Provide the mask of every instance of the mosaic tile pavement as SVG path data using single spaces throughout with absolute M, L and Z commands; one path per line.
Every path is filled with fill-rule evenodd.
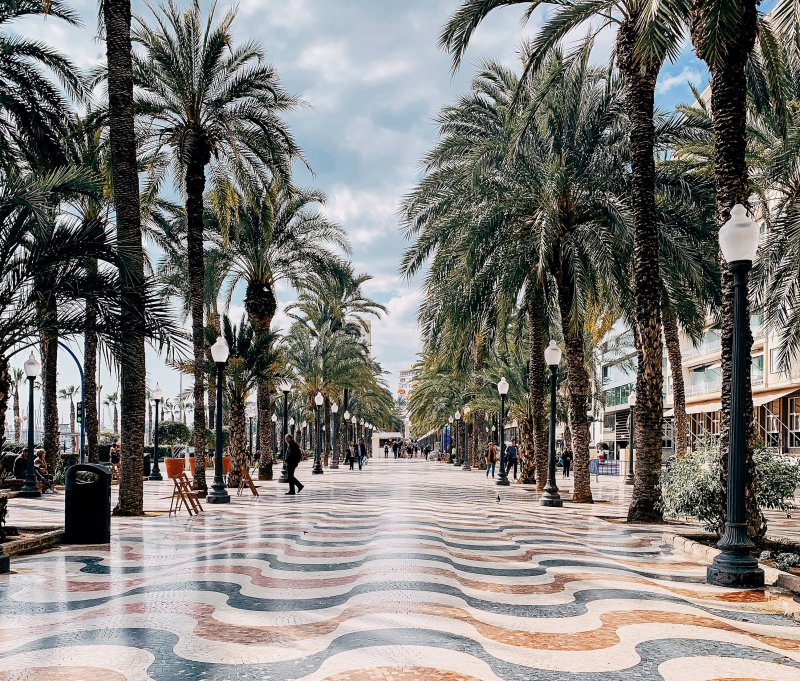
M 278 483 L 261 483 L 261 497 L 235 497 L 228 507 L 207 507 L 203 515 L 115 520 L 111 546 L 73 546 L 12 560 L 13 574 L 0 576 L 0 681 L 234 679 L 381 681 L 606 680 L 663 679 L 685 681 L 744 679 L 799 681 L 800 670 L 800 605 L 782 593 L 721 590 L 704 584 L 705 567 L 662 547 L 660 530 L 606 522 L 584 507 L 541 508 L 529 488 L 496 488 L 478 472 L 463 472 L 443 464 L 378 459 L 361 471 L 338 470 L 312 477 L 307 462 L 297 476 L 308 484 L 300 496 L 286 497 Z M 59 497 L 11 501 L 11 522 L 53 520 L 63 506 Z M 146 483 L 148 509 L 167 509 L 168 483 Z

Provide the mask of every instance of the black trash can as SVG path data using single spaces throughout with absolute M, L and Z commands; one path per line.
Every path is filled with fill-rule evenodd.
M 65 533 L 64 544 L 104 544 L 110 542 L 111 508 L 111 473 L 106 467 L 92 464 L 78 464 L 67 469 L 65 476 Z
M 148 478 L 151 473 L 151 458 L 152 458 L 151 454 L 145 454 L 143 458 L 143 477 Z

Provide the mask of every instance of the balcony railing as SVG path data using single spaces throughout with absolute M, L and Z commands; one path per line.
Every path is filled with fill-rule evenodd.
M 719 392 L 721 388 L 721 379 L 716 379 L 718 380 L 701 382 L 691 385 L 686 386 L 686 396 L 693 396 L 711 393 Z

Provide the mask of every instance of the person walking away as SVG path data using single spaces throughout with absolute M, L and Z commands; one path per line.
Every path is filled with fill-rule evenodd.
M 489 442 L 486 455 L 486 460 L 487 468 L 486 477 L 488 477 L 490 472 L 493 479 L 495 476 L 495 467 L 497 459 L 497 453 L 496 448 L 493 442 Z
M 563 478 L 569 478 L 570 476 L 571 465 L 573 460 L 573 453 L 571 448 L 567 447 L 563 453 L 562 457 L 563 465 Z
M 427 461 L 429 460 L 429 456 L 431 452 L 431 447 L 428 443 L 428 445 L 426 445 L 424 452 L 426 462 Z
M 506 475 L 508 475 L 513 466 L 513 477 L 515 481 L 517 479 L 519 450 L 516 443 L 516 439 L 512 439 L 511 444 L 506 450 Z
M 354 440 L 348 447 L 348 453 L 349 469 L 354 470 L 355 459 L 356 455 L 356 444 Z
M 384 448 L 385 458 L 389 459 L 388 458 L 388 454 L 389 448 L 388 444 L 385 444 Z
M 361 470 L 367 455 L 365 444 L 363 438 L 359 438 L 357 453 L 358 460 L 358 464 L 359 470 Z
M 298 492 L 302 491 L 304 487 L 295 477 L 295 471 L 301 460 L 302 456 L 300 448 L 292 436 L 293 435 L 286 433 L 285 440 L 288 446 L 287 459 L 287 474 L 289 485 L 289 491 L 285 494 L 290 495 L 294 495 Z

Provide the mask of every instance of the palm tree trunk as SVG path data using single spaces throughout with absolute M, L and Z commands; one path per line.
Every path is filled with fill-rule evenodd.
M 115 434 L 119 434 L 119 413 L 116 401 L 113 409 L 113 429 Z
M 203 193 L 205 185 L 205 158 L 190 160 L 187 165 L 186 178 L 187 251 L 191 314 L 192 318 L 194 401 L 199 407 L 195 409 L 193 423 L 194 428 L 195 470 L 193 489 L 203 492 L 208 491 L 205 476 L 206 412 L 202 407 L 205 397 L 205 376 L 204 365 L 206 357 L 206 349 L 204 323 L 205 298 L 203 228 Z
M 14 422 L 14 428 L 15 442 L 20 442 L 21 434 L 20 402 L 20 397 L 19 392 L 21 383 L 18 383 L 14 388 L 13 406 Z M 4 437 L 5 429 L 3 429 L 1 436 Z M 0 363 L 2 363 L 3 359 L 0 359 Z
M 673 313 L 664 314 L 663 322 L 665 343 L 670 367 L 673 386 L 674 423 L 674 439 L 676 456 L 681 457 L 685 455 L 687 448 L 687 439 L 688 427 L 685 400 L 685 391 L 682 367 L 682 358 L 680 346 L 680 340 L 677 319 Z
M 57 368 L 58 338 L 54 333 L 43 330 L 41 334 L 42 362 L 43 426 L 43 443 L 48 469 L 56 472 L 60 458 L 59 437 L 59 426 L 57 392 Z
M 8 360 L 3 354 L 0 358 L 0 451 L 3 451 L 5 442 L 5 417 L 12 385 L 11 387 L 12 380 Z M 15 416 L 18 416 L 19 410 L 18 385 L 15 394 Z M 19 441 L 19 435 L 16 440 Z M 31 414 L 28 418 L 32 418 Z
M 121 461 L 122 473 L 117 506 L 114 511 L 117 515 L 141 515 L 143 511 L 143 469 L 144 417 L 146 393 L 146 373 L 143 314 L 144 306 L 144 266 L 134 123 L 132 61 L 130 32 L 131 18 L 130 0 L 103 0 L 102 4 L 106 35 L 108 71 L 109 124 L 114 206 L 116 213 L 120 260 L 124 259 L 127 276 L 123 290 L 125 330 L 123 337 L 123 358 L 121 363 L 122 447 Z
M 690 22 L 692 41 L 698 56 L 707 63 L 711 74 L 711 100 L 716 213 L 719 228 L 730 218 L 730 209 L 737 203 L 748 205 L 750 193 L 746 149 L 747 84 L 745 70 L 756 41 L 758 14 L 756 0 L 744 0 L 740 3 L 739 28 L 723 38 L 723 44 L 716 43 L 718 58 L 710 59 L 705 49 L 708 38 L 705 32 L 709 22 L 706 3 L 696 0 L 691 5 Z M 722 491 L 727 488 L 729 434 L 730 426 L 733 331 L 733 296 L 732 273 L 722 258 L 721 353 L 720 484 Z M 753 407 L 750 371 L 744 374 L 743 420 L 747 429 L 745 449 L 746 467 L 746 501 L 749 530 L 758 542 L 765 534 L 768 525 L 756 502 L 756 483 L 752 462 L 754 444 Z M 726 495 L 722 493 L 718 517 L 723 527 L 726 514 Z M 752 347 L 752 334 L 748 323 L 743 352 L 749 354 Z
M 97 403 L 94 397 L 97 393 L 97 336 L 96 332 L 97 316 L 97 308 L 93 301 L 87 299 L 85 312 L 86 317 L 84 329 L 84 394 L 83 415 L 86 436 L 87 460 L 91 463 L 99 463 L 98 433 L 99 429 Z M 96 259 L 90 259 L 87 263 L 86 269 L 89 276 L 97 275 L 97 263 Z
M 574 284 L 567 275 L 561 277 L 558 288 L 559 303 L 563 334 L 565 339 L 565 353 L 567 368 L 568 402 L 569 408 L 569 421 L 574 449 L 574 478 L 573 503 L 592 503 L 591 481 L 588 469 L 590 436 L 587 415 L 590 391 L 589 376 L 584 363 L 585 353 L 583 328 L 572 323 L 572 309 L 574 301 Z
M 247 435 L 246 426 L 245 405 L 244 401 L 233 400 L 230 405 L 229 415 L 230 423 L 230 439 L 231 469 L 227 479 L 227 486 L 230 488 L 237 488 L 240 481 L 240 468 L 245 465 L 247 450 Z
M 643 64 L 636 49 L 638 34 L 638 16 L 634 15 L 621 23 L 617 38 L 617 61 L 624 76 L 625 107 L 630 123 L 629 141 L 631 160 L 631 198 L 634 232 L 634 301 L 638 339 L 637 350 L 636 463 L 634 487 L 628 517 L 629 522 L 659 522 L 663 519 L 660 507 L 660 480 L 663 419 L 663 382 L 660 303 L 659 240 L 655 200 L 655 131 L 653 122 L 655 86 L 661 63 Z
M 525 456 L 520 482 L 530 483 L 536 480 L 537 490 L 541 492 L 544 488 L 547 480 L 548 438 L 545 402 L 547 375 L 544 359 L 544 346 L 543 327 L 546 322 L 546 315 L 542 293 L 530 284 L 528 292 L 528 313 L 530 332 L 529 377 L 529 399 L 533 440 L 532 457 Z
M 269 382 L 265 380 L 258 383 L 257 390 L 257 405 L 259 430 L 258 453 L 259 468 L 258 475 L 259 480 L 273 480 L 272 421 L 271 422 L 272 411 L 271 395 Z

